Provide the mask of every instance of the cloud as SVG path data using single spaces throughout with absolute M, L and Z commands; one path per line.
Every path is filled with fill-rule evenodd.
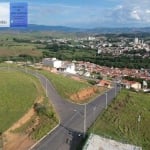
M 129 14 L 131 14 L 131 18 L 135 19 L 136 20 L 141 20 L 141 18 L 137 11 L 135 10 L 134 10 Z
M 104 26 L 102 27 L 109 26 L 148 26 L 150 22 L 150 0 L 132 0 L 132 4 L 130 0 L 120 0 L 120 3 L 117 3 L 117 5 L 110 7 L 100 7 L 95 5 L 93 6 L 88 5 L 84 6 L 84 4 L 81 8 L 81 5 L 77 6 L 72 5 L 60 4 L 53 4 L 47 3 L 49 4 L 43 4 L 39 3 L 35 4 L 31 3 L 29 6 L 29 13 L 30 11 L 29 18 L 30 16 L 29 21 L 31 23 L 41 24 L 52 25 L 62 25 L 78 27 L 95 27 Z M 119 0 L 108 0 L 111 2 L 116 2 Z

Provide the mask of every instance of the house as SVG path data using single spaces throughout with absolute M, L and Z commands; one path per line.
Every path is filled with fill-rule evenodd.
M 90 71 L 89 73 L 88 71 L 84 73 L 85 78 L 86 77 L 90 77 L 91 76 Z
M 65 67 L 65 68 L 64 72 L 72 74 L 76 74 L 75 68 L 75 64 L 73 63 L 69 63 L 71 64 L 67 64 Z
M 97 86 L 108 87 L 106 88 L 111 88 L 111 81 L 107 80 L 100 80 L 98 84 L 97 85 Z
M 55 68 L 61 68 L 62 64 L 62 61 L 60 60 L 55 59 L 57 58 L 45 58 L 42 60 L 42 64 L 45 66 L 47 66 Z
M 141 83 L 137 82 L 135 82 L 133 81 L 131 84 L 131 88 L 135 89 L 136 90 L 141 90 L 141 86 L 142 88 Z
M 141 84 L 141 83 L 134 81 L 123 80 L 121 83 L 121 85 L 127 89 L 131 89 L 132 88 L 136 90 L 141 90 L 142 85 Z

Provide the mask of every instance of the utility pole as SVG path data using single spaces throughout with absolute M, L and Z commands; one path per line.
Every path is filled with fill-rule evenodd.
M 117 94 L 116 84 L 115 82 L 115 98 Z
M 46 81 L 46 97 L 48 97 L 47 86 L 47 78 Z
M 95 122 L 95 112 L 96 108 L 96 107 L 97 106 L 93 107 L 93 118 Z M 95 123 L 94 121 L 93 128 L 93 135 L 94 133 L 94 125 Z
M 106 91 L 105 95 L 106 97 L 105 101 L 106 99 L 106 104 L 105 109 L 107 109 L 108 101 L 108 93 Z
M 140 125 L 141 119 L 141 115 L 138 116 L 137 125 L 137 136 L 139 139 L 140 135 Z M 139 143 L 138 144 L 139 146 Z
M 86 105 L 88 104 L 85 104 L 84 107 L 84 137 L 85 139 L 86 131 Z
M 8 63 L 7 61 L 8 69 L 8 73 L 10 69 L 9 62 L 9 56 L 8 59 Z

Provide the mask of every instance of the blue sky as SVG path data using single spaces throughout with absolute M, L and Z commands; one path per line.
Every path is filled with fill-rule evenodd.
M 11 2 L 21 2 L 19 1 L 28 2 L 29 4 L 29 22 L 30 24 L 53 25 L 58 25 L 74 27 L 86 28 L 105 27 L 143 27 L 150 26 L 150 0 L 44 0 L 11 0 Z M 10 0 L 1 0 L 1 2 L 10 2 Z

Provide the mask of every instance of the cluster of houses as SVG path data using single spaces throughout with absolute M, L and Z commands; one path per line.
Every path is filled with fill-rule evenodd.
M 84 77 L 93 78 L 95 73 L 101 75 L 103 79 L 103 80 L 98 81 L 97 85 L 100 86 L 104 86 L 108 88 L 110 88 L 113 86 L 113 82 L 111 80 L 107 80 L 107 78 L 113 78 L 118 79 L 119 85 L 127 89 L 134 89 L 137 91 L 141 90 L 144 87 L 145 90 L 147 88 L 147 84 L 146 80 L 150 80 L 150 74 L 149 70 L 128 69 L 126 68 L 122 69 L 118 68 L 111 68 L 103 66 L 100 66 L 89 62 L 77 61 L 71 61 L 73 62 L 66 61 L 62 61 L 55 58 L 44 58 L 42 61 L 43 66 L 52 67 L 50 68 L 55 68 L 57 71 L 70 74 L 84 76 Z M 123 76 L 127 76 L 141 78 L 144 80 L 143 82 L 143 86 L 141 83 L 135 81 L 121 80 Z
M 71 61 L 73 62 L 67 61 L 62 61 L 55 58 L 45 58 L 42 60 L 42 64 L 37 63 L 36 67 L 48 67 L 52 68 L 57 72 L 65 73 L 67 74 L 78 75 L 87 78 L 97 79 L 96 76 L 97 75 L 101 76 L 102 80 L 96 80 L 98 86 L 102 86 L 105 87 L 110 88 L 113 86 L 114 82 L 111 80 L 108 79 L 117 79 L 117 81 L 121 87 L 123 87 L 127 89 L 134 89 L 137 91 L 142 90 L 147 92 L 148 89 L 149 91 L 147 81 L 149 81 L 150 79 L 150 70 L 142 69 L 134 69 L 122 68 L 124 69 L 118 68 L 112 68 L 104 66 L 100 66 L 93 63 L 80 61 Z M 123 80 L 123 79 L 126 75 L 127 76 L 135 78 L 139 78 L 143 79 L 143 83 L 138 82 L 134 81 Z M 13 61 L 6 61 L 6 63 L 13 63 Z

